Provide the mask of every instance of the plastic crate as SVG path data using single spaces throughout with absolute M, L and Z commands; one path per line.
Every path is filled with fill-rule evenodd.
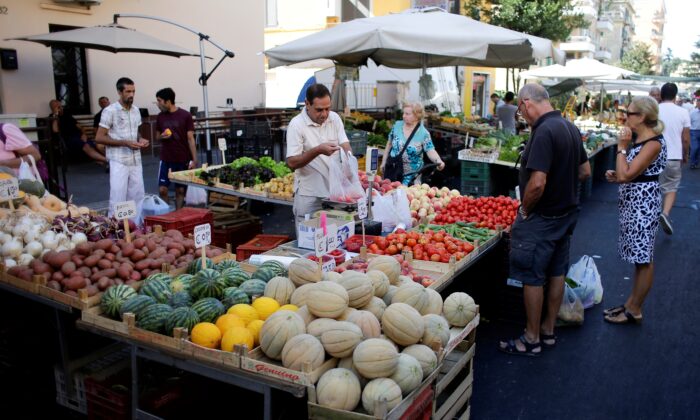
M 363 243 L 362 239 L 362 235 L 356 235 L 350 236 L 345 242 L 345 247 L 347 251 L 356 253 L 360 251 Z M 373 244 L 375 240 L 375 236 L 365 235 L 365 243 L 368 248 L 372 244 Z
M 127 367 L 102 380 L 91 377 L 86 378 L 85 382 L 88 412 L 88 419 L 127 419 L 131 417 L 131 378 L 130 369 Z
M 230 227 L 224 226 L 217 228 L 212 228 L 212 245 L 222 248 L 226 248 L 227 243 L 231 245 L 232 249 L 236 249 L 240 245 L 245 243 L 255 236 L 262 232 L 262 225 L 260 221 L 251 221 L 247 223 Z
M 491 195 L 491 186 L 489 181 L 471 180 L 462 178 L 461 183 L 461 188 L 460 192 L 464 195 L 481 196 L 487 196 Z
M 350 143 L 353 155 L 358 156 L 364 156 L 366 153 L 368 137 L 368 132 L 361 130 L 346 130 L 346 134 Z
M 82 375 L 76 374 L 73 375 L 73 393 L 69 394 L 67 390 L 64 372 L 57 366 L 54 369 L 56 389 L 56 402 L 60 405 L 83 414 L 87 414 L 87 402 L 85 394 L 85 390 L 84 379 Z
M 195 226 L 207 223 L 213 224 L 213 213 L 206 209 L 184 207 L 173 212 L 158 216 L 149 216 L 145 217 L 144 222 L 146 226 L 151 227 L 161 225 L 164 231 L 174 229 L 179 231 L 186 236 L 193 233 Z
M 490 176 L 490 164 L 481 162 L 461 161 L 461 170 L 462 178 L 476 179 L 481 180 L 488 180 Z
M 242 261 L 247 260 L 250 256 L 263 253 L 275 248 L 281 244 L 289 241 L 289 236 L 285 235 L 257 235 L 255 238 L 242 245 L 238 246 L 236 249 L 237 261 Z

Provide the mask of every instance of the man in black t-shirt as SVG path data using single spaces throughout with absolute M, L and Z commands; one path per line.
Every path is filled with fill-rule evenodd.
M 499 349 L 510 354 L 538 356 L 544 347 L 553 347 L 556 343 L 554 327 L 564 292 L 564 280 L 569 264 L 569 251 L 570 239 L 577 222 L 579 201 L 577 191 L 579 182 L 590 176 L 591 170 L 579 131 L 574 125 L 564 119 L 559 111 L 552 109 L 546 89 L 536 84 L 526 84 L 520 91 L 518 97 L 518 110 L 531 127 L 531 137 L 523 153 L 519 176 L 519 187 L 522 198 L 522 203 L 511 233 L 510 277 L 523 283 L 525 308 L 527 321 L 525 333 L 517 339 L 500 341 Z M 546 317 L 541 319 L 543 303 L 547 305 Z M 548 291 L 545 302 L 544 282 L 548 282 Z

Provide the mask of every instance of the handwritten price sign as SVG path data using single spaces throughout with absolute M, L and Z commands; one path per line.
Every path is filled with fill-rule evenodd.
M 195 227 L 194 231 L 194 235 L 195 247 L 198 248 L 211 244 L 211 224 L 202 224 L 204 225 L 199 225 Z
M 0 199 L 4 200 L 8 200 L 13 199 L 18 197 L 19 193 L 18 182 L 17 178 L 10 178 L 12 179 L 7 179 L 0 181 Z
M 114 215 L 116 219 L 120 220 L 124 220 L 136 217 L 136 206 L 134 201 L 130 200 L 125 202 L 117 203 L 114 209 Z
M 327 228 L 327 234 L 324 236 L 322 228 L 317 228 L 314 232 L 314 243 L 315 253 L 318 258 L 338 248 L 339 241 L 338 240 L 338 231 L 337 226 L 333 225 L 329 225 Z
M 360 199 L 357 201 L 358 217 L 361 221 L 367 219 L 368 215 L 368 208 L 366 199 L 364 197 Z
M 227 150 L 227 146 L 226 139 L 224 138 L 218 138 L 218 146 L 221 151 L 225 151 Z

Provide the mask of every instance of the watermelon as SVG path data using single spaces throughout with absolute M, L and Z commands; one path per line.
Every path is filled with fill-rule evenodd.
M 244 282 L 239 288 L 246 293 L 249 297 L 258 296 L 263 296 L 266 285 L 264 281 L 257 279 L 252 279 Z
M 239 268 L 228 268 L 221 272 L 221 274 L 225 279 L 228 287 L 237 287 L 245 281 L 250 279 L 250 275 L 241 269 Z
M 169 285 L 172 280 L 172 278 L 169 274 L 165 273 L 157 273 L 149 276 L 144 280 L 147 281 L 151 279 L 157 279 L 162 281 Z
M 209 297 L 220 298 L 224 290 L 227 286 L 227 283 L 224 277 L 217 271 L 213 269 L 206 269 L 198 272 L 192 280 L 190 291 L 194 298 L 199 299 Z
M 263 263 L 260 267 L 269 267 L 276 271 L 278 274 L 275 276 L 279 276 L 286 277 L 287 275 L 287 270 L 283 264 L 281 262 L 273 260 L 271 260 Z
M 221 315 L 225 312 L 225 308 L 223 304 L 218 300 L 214 298 L 208 297 L 199 300 L 194 303 L 191 308 L 192 309 L 197 312 L 200 322 L 213 322 Z
M 139 291 L 140 294 L 149 296 L 155 299 L 157 303 L 167 303 L 172 295 L 169 285 L 162 278 L 156 277 L 148 277 L 143 283 Z
M 229 287 L 224 290 L 222 299 L 221 300 L 225 307 L 227 309 L 236 304 L 249 304 L 251 301 L 248 295 L 242 290 L 238 288 L 234 287 Z
M 172 294 L 170 298 L 168 303 L 171 307 L 175 308 L 186 307 L 190 307 L 193 302 L 191 295 L 186 291 L 180 291 Z
M 202 268 L 201 258 L 196 258 L 188 265 L 188 269 L 187 270 L 188 274 L 194 275 L 198 273 Z M 207 258 L 206 266 L 208 270 L 209 269 L 215 268 L 215 264 L 213 262 L 210 258 Z
M 174 293 L 182 291 L 189 291 L 191 285 L 191 281 L 194 275 L 186 274 L 181 274 L 171 281 L 169 285 L 172 292 Z
M 214 266 L 215 269 L 220 272 L 231 268 L 238 268 L 241 266 L 240 265 L 236 260 L 232 259 L 227 259 L 220 262 Z
M 147 307 L 156 304 L 156 301 L 151 296 L 143 295 L 138 295 L 128 300 L 121 306 L 120 313 L 121 318 L 123 319 L 125 313 L 133 313 L 137 318 L 143 310 Z
M 173 328 L 184 328 L 190 331 L 200 320 L 198 313 L 193 309 L 185 307 L 180 307 L 173 310 L 173 311 L 165 322 L 165 332 L 169 335 L 173 335 Z
M 121 285 L 116 285 L 109 288 L 105 291 L 101 298 L 100 305 L 103 312 L 108 316 L 112 318 L 118 318 L 122 305 L 127 301 L 137 295 L 135 291 L 132 287 L 123 284 Z
M 170 317 L 173 312 L 173 308 L 168 305 L 158 303 L 153 305 L 146 307 L 136 319 L 136 323 L 137 327 L 154 332 L 160 332 L 164 330 L 166 320 Z
M 279 275 L 276 269 L 269 266 L 261 266 L 255 271 L 251 277 L 251 279 L 256 279 L 261 280 L 266 283 L 271 279 Z

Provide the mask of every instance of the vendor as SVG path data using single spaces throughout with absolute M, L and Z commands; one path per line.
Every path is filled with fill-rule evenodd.
M 0 166 L 12 168 L 17 175 L 19 172 L 19 168 L 22 162 L 30 162 L 28 156 L 31 155 L 36 162 L 42 158 L 39 152 L 21 129 L 10 123 L 0 123 Z
M 287 131 L 286 141 L 287 145 L 286 163 L 295 173 L 294 198 L 293 212 L 297 224 L 303 221 L 306 216 L 322 209 L 321 201 L 330 196 L 329 180 L 330 160 L 332 155 L 342 148 L 351 154 L 351 148 L 345 131 L 343 122 L 338 114 L 330 110 L 331 106 L 331 95 L 327 87 L 321 84 L 313 84 L 306 89 L 305 105 L 299 114 L 290 121 Z

